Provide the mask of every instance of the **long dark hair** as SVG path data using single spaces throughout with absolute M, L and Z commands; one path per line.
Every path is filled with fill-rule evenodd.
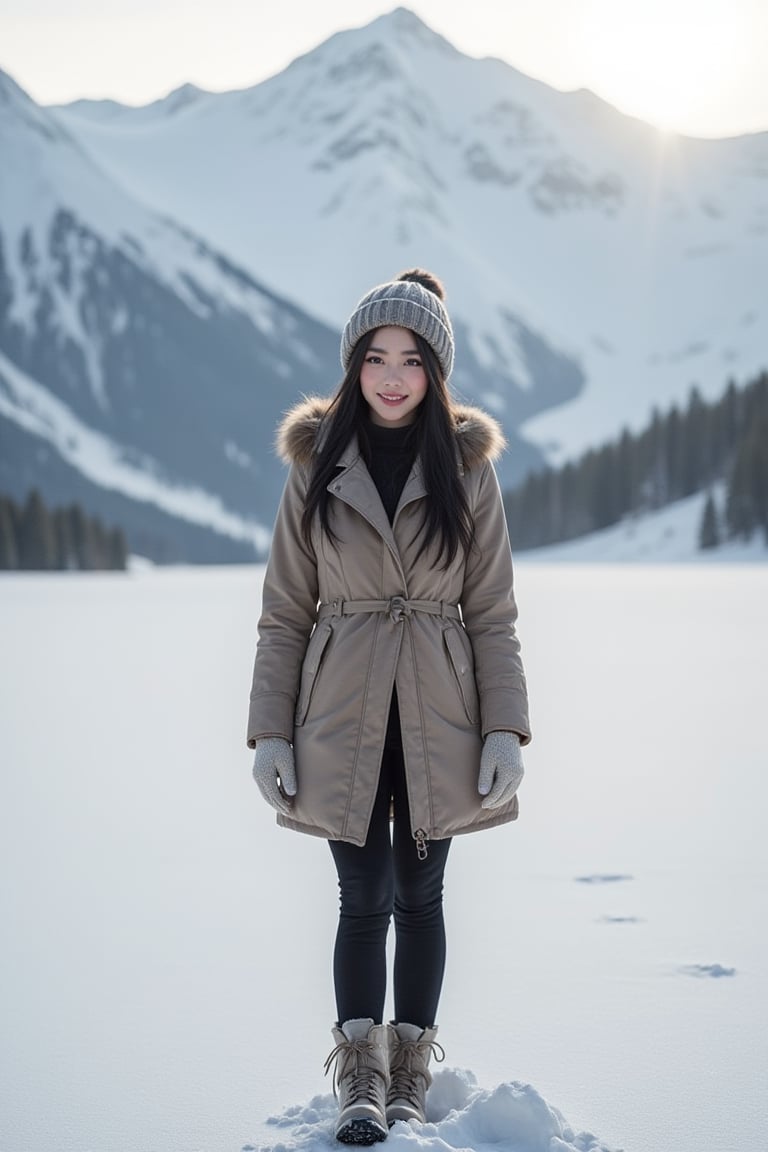
M 417 553 L 417 559 L 435 542 L 439 542 L 438 563 L 443 560 L 445 569 L 451 564 L 460 548 L 468 555 L 474 541 L 474 528 L 464 488 L 460 480 L 453 411 L 441 367 L 430 345 L 419 334 L 413 333 L 429 386 L 412 425 L 413 448 L 420 457 L 427 494 L 424 518 L 417 535 L 424 534 Z M 312 471 L 302 518 L 302 531 L 305 541 L 309 544 L 315 512 L 319 515 L 321 527 L 332 540 L 336 539 L 330 520 L 330 497 L 328 486 L 336 471 L 339 459 L 355 433 L 364 459 L 370 461 L 370 448 L 366 431 L 368 408 L 360 386 L 360 373 L 374 332 L 370 332 L 360 339 L 354 349 L 345 375 L 324 416 L 321 443 Z

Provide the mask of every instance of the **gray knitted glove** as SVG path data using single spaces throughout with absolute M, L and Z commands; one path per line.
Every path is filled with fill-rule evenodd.
M 483 745 L 478 783 L 478 791 L 484 798 L 480 807 L 487 809 L 499 807 L 511 801 L 523 778 L 524 771 L 520 741 L 517 733 L 506 731 L 492 731 L 487 734 Z
M 296 795 L 297 785 L 293 749 L 288 741 L 280 737 L 264 737 L 256 741 L 253 771 L 253 775 L 263 797 L 272 808 L 285 815 L 291 814 L 292 797 Z

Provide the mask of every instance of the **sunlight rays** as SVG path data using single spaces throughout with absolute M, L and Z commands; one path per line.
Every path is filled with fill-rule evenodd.
M 695 115 L 715 108 L 725 88 L 738 82 L 743 63 L 743 40 L 755 5 L 749 2 L 729 3 L 725 0 L 646 0 L 641 8 L 611 0 L 589 0 L 581 22 L 578 48 L 589 68 L 597 91 L 610 92 L 624 111 L 669 129 Z

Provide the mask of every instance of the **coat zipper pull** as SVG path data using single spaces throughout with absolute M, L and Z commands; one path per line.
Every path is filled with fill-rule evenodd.
M 420 828 L 413 833 L 416 844 L 417 855 L 419 860 L 426 860 L 428 853 L 427 840 L 425 831 Z

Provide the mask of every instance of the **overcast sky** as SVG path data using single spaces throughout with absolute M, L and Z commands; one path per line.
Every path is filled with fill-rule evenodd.
M 618 107 L 662 127 L 697 135 L 716 136 L 768 129 L 768 0 L 412 0 L 406 5 L 461 50 L 473 56 L 494 55 L 560 89 L 587 86 Z M 63 102 L 82 97 L 110 97 L 132 104 L 148 103 L 187 81 L 215 91 L 252 85 L 273 74 L 336 31 L 364 24 L 397 5 L 377 0 L 0 0 L 0 65 L 41 104 Z

